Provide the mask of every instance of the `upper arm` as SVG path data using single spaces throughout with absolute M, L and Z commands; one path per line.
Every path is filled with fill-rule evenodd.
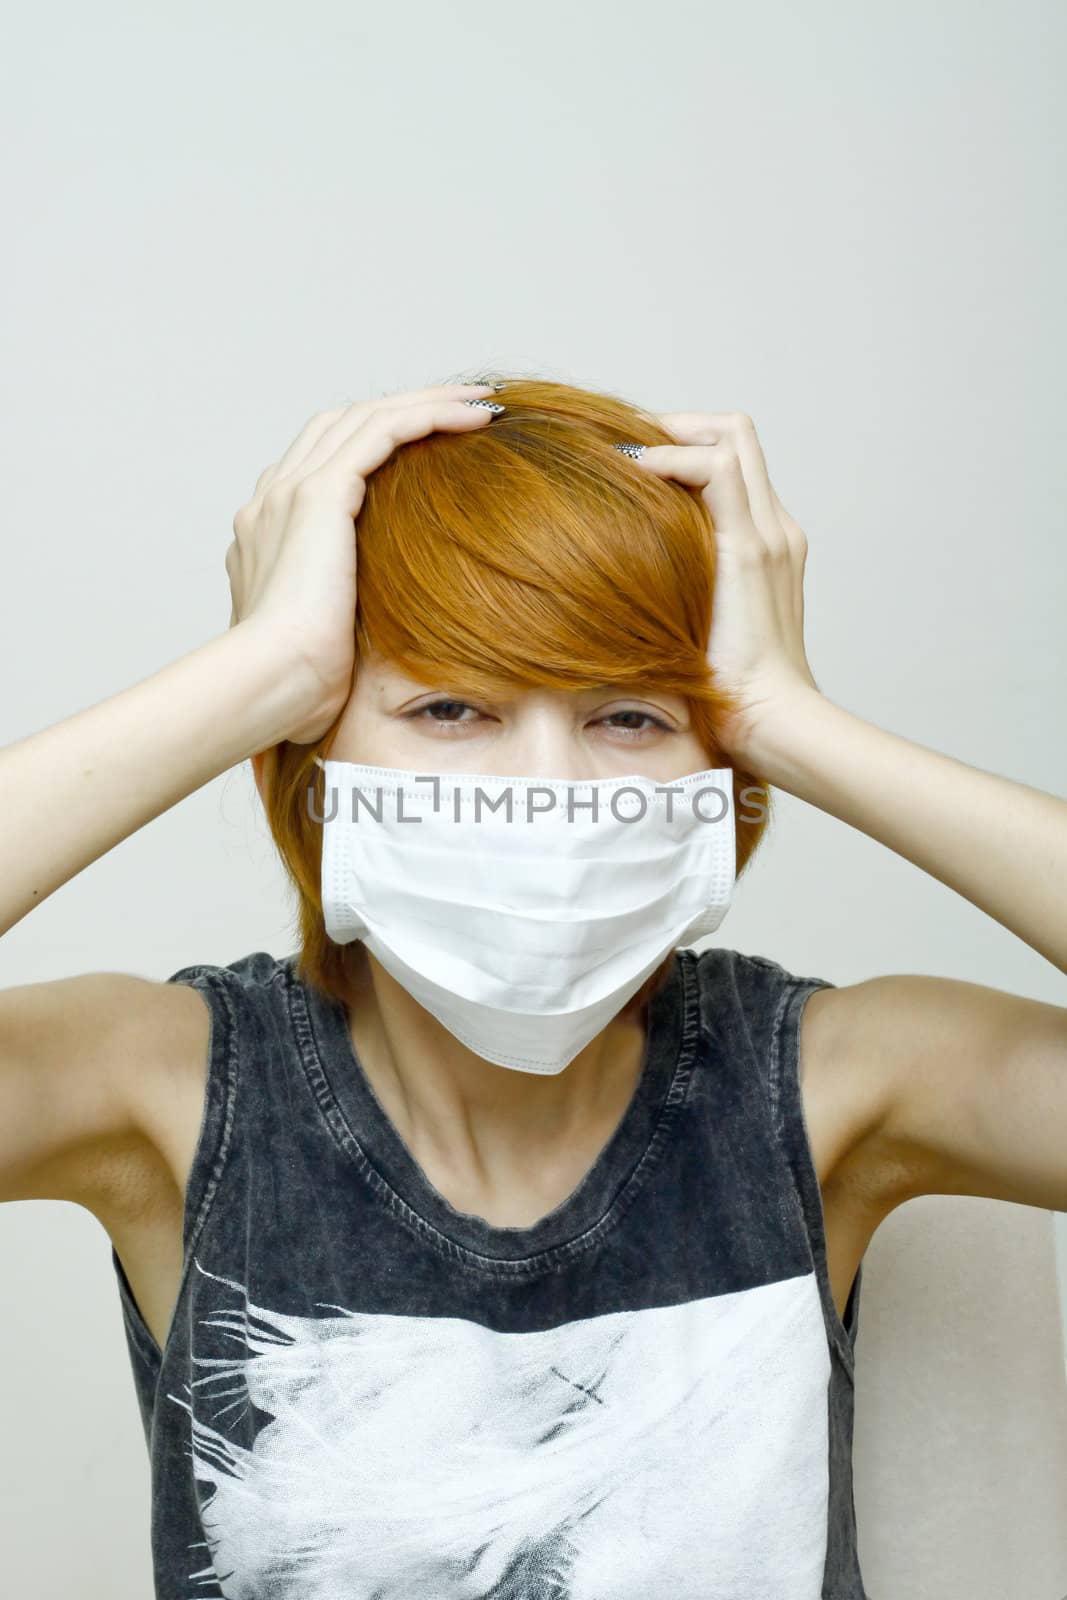
M 173 1099 L 190 1066 L 206 1055 L 210 1018 L 204 1001 L 192 988 L 104 971 L 0 990 L 0 1201 L 44 1198 L 73 1200 L 95 1210 L 109 1197 L 125 1164 L 153 1155 L 168 1099 Z
M 1002 1199 L 1067 1212 L 1067 1009 L 970 982 L 911 974 L 883 976 L 825 992 L 819 1019 L 819 1042 L 830 1063 L 828 1079 L 863 1083 L 865 1118 L 863 1144 L 868 1159 L 901 1199 L 928 1193 L 953 1193 Z

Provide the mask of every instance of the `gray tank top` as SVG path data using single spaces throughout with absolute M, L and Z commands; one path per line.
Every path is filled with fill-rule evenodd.
M 455 1209 L 429 1181 L 383 1110 L 355 1053 L 345 1010 L 296 977 L 295 960 L 257 951 L 227 966 L 190 965 L 171 976 L 202 994 L 212 1016 L 205 1104 L 185 1197 L 181 1291 L 162 1352 L 142 1319 L 117 1251 L 111 1250 L 152 1475 L 151 1546 L 157 1598 L 171 1600 L 652 1600 L 868 1600 L 858 1564 L 851 1468 L 855 1345 L 862 1264 L 841 1320 L 828 1281 L 822 1202 L 803 1115 L 798 1076 L 798 1029 L 805 1000 L 829 981 L 791 974 L 771 960 L 726 949 L 682 949 L 650 1008 L 643 1068 L 625 1114 L 583 1180 L 561 1204 L 530 1227 L 499 1227 Z

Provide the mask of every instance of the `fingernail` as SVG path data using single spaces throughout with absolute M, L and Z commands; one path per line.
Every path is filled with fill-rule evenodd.
M 640 460 L 646 451 L 647 447 L 642 444 L 628 443 L 615 443 L 612 447 L 636 460 Z
M 502 405 L 496 402 L 482 399 L 468 399 L 463 402 L 469 406 L 485 408 L 496 414 L 504 412 L 506 408 Z

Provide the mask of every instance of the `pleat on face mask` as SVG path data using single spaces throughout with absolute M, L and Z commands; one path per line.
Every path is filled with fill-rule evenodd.
M 447 1028 L 484 1059 L 519 1070 L 558 1073 L 611 1019 L 671 950 L 715 930 L 728 908 L 735 879 L 735 842 L 731 768 L 709 769 L 661 784 L 640 775 L 581 781 L 468 774 L 436 774 L 326 760 L 322 812 L 322 897 L 326 931 L 338 944 L 360 939 L 388 971 Z

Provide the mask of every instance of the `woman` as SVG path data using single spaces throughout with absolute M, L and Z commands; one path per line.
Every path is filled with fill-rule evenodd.
M 298 899 L 297 951 L 185 967 L 164 982 L 100 972 L 0 993 L 0 1198 L 71 1198 L 108 1229 L 153 1475 L 153 1562 L 158 1595 L 456 1597 L 862 1598 L 851 1488 L 853 1360 L 863 1255 L 876 1226 L 901 1201 L 926 1192 L 970 1193 L 1067 1210 L 1067 1010 L 964 982 L 897 974 L 842 987 L 727 948 L 688 949 L 693 928 L 714 928 L 766 825 L 773 784 L 858 827 L 941 879 L 1067 971 L 1067 804 L 887 734 L 825 699 L 809 670 L 802 641 L 804 536 L 775 496 L 751 421 L 741 415 L 646 414 L 607 395 L 527 379 L 441 386 L 314 416 L 234 519 L 230 629 L 133 687 L 3 751 L 5 929 L 114 844 L 247 757 Z M 478 828 L 359 831 L 329 793 L 341 777 L 416 780 L 602 795 L 723 788 L 729 831 L 654 816 L 646 833 Z

